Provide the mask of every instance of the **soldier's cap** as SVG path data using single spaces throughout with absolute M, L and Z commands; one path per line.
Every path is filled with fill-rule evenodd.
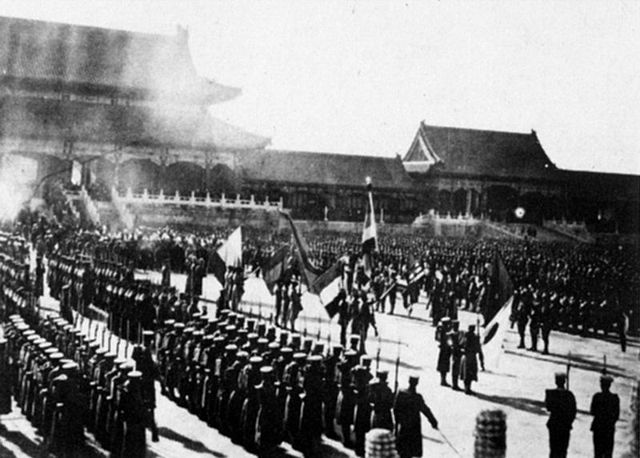
M 281 355 L 292 355 L 293 353 L 293 349 L 289 347 L 284 347 L 280 349 L 280 350 Z
M 410 384 L 414 383 L 418 383 L 419 381 L 419 376 L 416 374 L 411 374 L 413 375 L 409 375 L 409 382 Z
M 201 316 L 199 318 L 202 323 L 205 324 L 209 322 L 209 317 L 207 315 L 201 314 Z
M 142 373 L 141 372 L 136 370 L 137 371 L 132 371 L 127 374 L 127 377 L 130 379 L 137 379 L 137 380 L 141 379 L 142 375 Z
M 184 334 L 192 334 L 195 330 L 195 328 L 191 327 L 186 327 L 183 331 Z
M 341 345 L 334 345 L 332 348 L 334 354 L 341 353 L 344 349 L 345 348 Z
M 291 342 L 292 346 L 295 345 L 300 345 L 301 341 L 301 339 L 300 335 L 292 335 L 291 338 Z
M 216 338 L 215 336 L 213 340 L 214 344 L 220 344 L 225 342 L 226 340 L 225 338 L 221 336 L 217 336 Z
M 164 321 L 164 325 L 167 326 L 172 326 L 177 322 L 173 319 L 168 319 Z
M 16 326 L 16 328 L 23 336 L 27 334 L 27 332 L 31 331 L 34 333 L 36 332 L 31 330 L 30 329 L 29 325 L 28 325 L 24 323 L 18 323 Z
M 207 322 L 209 325 L 214 324 L 220 323 L 219 322 L 219 320 L 215 318 L 211 317 L 207 317 Z
M 271 350 L 277 350 L 281 347 L 280 346 L 279 344 L 275 342 L 272 342 L 268 344 L 268 349 Z
M 202 316 L 202 313 L 198 312 L 197 312 L 192 315 L 192 319 L 195 321 L 199 320 Z
M 108 350 L 105 348 L 98 348 L 95 353 L 99 356 L 103 356 L 106 355 Z
M 362 366 L 369 367 L 372 361 L 370 356 L 366 355 L 362 355 L 360 359 L 360 363 Z
M 247 329 L 242 328 L 237 330 L 237 335 L 239 336 L 246 337 L 249 333 Z
M 68 333 L 72 331 L 73 329 L 73 325 L 69 324 L 65 324 L 62 329 L 66 332 Z
M 57 348 L 52 346 L 50 347 L 45 349 L 44 352 L 47 356 L 53 353 L 61 351 Z
M 238 349 L 237 345 L 233 344 L 229 344 L 225 346 L 225 351 L 230 352 L 236 352 Z
M 322 357 L 319 355 L 311 355 L 307 357 L 307 361 L 310 363 L 318 364 L 322 362 Z
M 193 337 L 196 338 L 200 338 L 204 336 L 204 331 L 200 330 L 197 330 L 193 331 Z
M 567 377 L 565 372 L 562 372 L 558 371 L 557 373 L 556 371 L 554 375 L 555 379 L 556 380 L 566 380 Z
M 114 365 L 118 366 L 118 368 L 121 364 L 126 363 L 127 360 L 126 359 L 122 357 L 116 356 L 116 358 L 114 361 Z
M 22 317 L 18 314 L 13 314 L 8 317 L 10 321 L 18 320 L 22 320 Z
M 33 345 L 37 347 L 40 343 L 43 343 L 47 341 L 40 336 L 36 334 L 33 335 L 28 337 L 27 340 Z
M 92 340 L 89 343 L 89 348 L 94 349 L 95 349 L 100 347 L 100 343 L 98 341 Z
M 249 358 L 249 363 L 253 365 L 262 364 L 263 360 L 263 358 L 259 356 L 253 356 Z
M 476 325 L 474 324 L 470 324 L 468 327 L 468 331 L 475 331 L 476 327 Z
M 384 370 L 380 370 L 376 371 L 376 377 L 382 381 L 387 380 L 388 376 L 388 371 Z
M 264 366 L 260 368 L 260 373 L 264 376 L 273 374 L 273 368 L 270 366 Z
M 114 360 L 114 362 L 117 356 L 115 352 L 109 352 L 105 354 L 105 359 Z
M 449 317 L 445 317 L 441 318 L 440 322 L 443 323 L 452 321 L 451 320 L 451 318 Z
M 264 338 L 258 338 L 257 343 L 261 346 L 267 346 L 269 343 L 268 339 Z
M 28 335 L 26 337 L 27 342 L 32 343 L 37 340 L 40 339 L 40 336 L 36 334 L 35 335 L 35 330 Z
M 150 338 L 154 337 L 154 332 L 150 330 L 144 330 L 142 334 L 143 338 Z
M 223 329 L 228 333 L 235 332 L 236 330 L 237 329 L 235 325 L 228 325 Z
M 351 335 L 349 339 L 352 344 L 357 343 L 360 341 L 360 337 L 357 335 Z
M 213 343 L 214 341 L 214 336 L 211 334 L 207 334 L 203 336 L 203 342 L 208 343 Z
M 355 350 L 349 349 L 344 354 L 346 358 L 354 358 L 358 356 L 358 354 Z
M 600 378 L 600 382 L 606 384 L 610 385 L 613 381 L 614 380 L 612 376 L 608 374 L 602 374 Z
M 60 361 L 64 358 L 64 354 L 60 352 L 56 352 L 49 355 L 49 359 L 52 361 Z
M 70 372 L 70 371 L 74 371 L 78 369 L 78 364 L 74 362 L 70 362 L 63 364 L 62 369 L 62 370 Z
M 177 322 L 173 324 L 174 329 L 180 330 L 184 330 L 185 328 L 185 324 L 181 322 Z
M 293 359 L 296 361 L 303 361 L 306 359 L 307 355 L 306 353 L 300 352 L 296 352 L 295 354 L 294 352 Z
M 323 353 L 324 351 L 324 344 L 320 342 L 316 342 L 314 345 L 313 350 L 314 352 L 319 353 Z
M 122 371 L 129 371 L 133 370 L 134 366 L 131 361 L 126 360 L 126 361 L 122 363 L 117 367 Z
M 237 359 L 240 359 L 245 360 L 249 358 L 249 354 L 247 351 L 241 350 L 239 351 L 238 351 L 236 355 Z
M 37 345 L 38 349 L 44 352 L 46 350 L 52 347 L 52 344 L 49 342 L 43 339 L 43 340 L 38 342 Z

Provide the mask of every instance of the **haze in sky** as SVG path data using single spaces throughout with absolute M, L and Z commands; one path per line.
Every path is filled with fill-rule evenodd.
M 0 15 L 13 16 L 173 35 L 178 24 L 189 27 L 191 53 L 200 75 L 243 89 L 241 97 L 211 108 L 216 117 L 272 139 L 272 148 L 390 156 L 406 153 L 421 120 L 434 125 L 526 132 L 535 129 L 544 149 L 558 167 L 640 174 L 640 2 L 542 2 L 312 1 L 102 1 L 24 1 L 0 1 Z

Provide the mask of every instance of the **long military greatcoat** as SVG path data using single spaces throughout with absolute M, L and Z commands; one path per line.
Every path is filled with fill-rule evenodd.
M 401 458 L 410 457 L 421 457 L 423 452 L 422 445 L 421 414 L 425 415 L 430 423 L 435 428 L 437 425 L 437 421 L 421 395 L 413 390 L 407 389 L 398 392 L 395 400 L 394 411 L 396 422 L 396 448 Z

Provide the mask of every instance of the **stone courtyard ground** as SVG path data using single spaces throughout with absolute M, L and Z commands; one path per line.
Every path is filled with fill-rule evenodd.
M 507 456 L 548 457 L 547 413 L 544 407 L 544 389 L 553 387 L 553 372 L 566 370 L 567 362 L 571 360 L 570 387 L 577 399 L 578 413 L 572 432 L 569 453 L 571 457 L 592 457 L 589 408 L 591 397 L 599 388 L 599 378 L 605 355 L 609 373 L 615 377 L 612 389 L 621 397 L 621 416 L 617 426 L 614 456 L 623 458 L 631 438 L 630 402 L 632 389 L 640 375 L 639 353 L 640 341 L 631 338 L 626 353 L 622 353 L 618 341 L 588 338 L 557 332 L 552 333 L 549 355 L 517 349 L 518 335 L 512 328 L 506 334 L 503 353 L 496 365 L 479 374 L 479 381 L 474 387 L 475 395 L 469 396 L 442 386 L 436 371 L 437 351 L 433 328 L 423 303 L 416 304 L 410 318 L 401 307 L 396 307 L 396 316 L 376 314 L 380 339 L 370 334 L 366 350 L 375 359 L 379 349 L 381 367 L 389 370 L 391 387 L 395 381 L 395 360 L 399 356 L 399 385 L 405 387 L 409 373 L 420 374 L 419 390 L 439 421 L 440 429 L 456 450 L 449 446 L 442 435 L 423 422 L 424 456 L 451 457 L 473 455 L 475 417 L 483 409 L 502 409 L 507 415 Z M 156 416 L 160 430 L 160 442 L 154 443 L 148 440 L 148 457 L 241 457 L 250 455 L 183 409 L 159 395 Z M 41 456 L 41 439 L 18 410 L 14 409 L 12 414 L 0 417 L 0 457 Z M 339 328 L 335 320 L 330 322 L 317 297 L 305 295 L 303 299 L 304 310 L 297 323 L 297 330 L 335 344 L 339 339 Z M 273 301 L 261 279 L 249 278 L 242 311 L 268 318 L 273 312 Z M 337 442 L 325 440 L 323 444 L 323 456 L 333 457 L 354 456 Z M 204 295 L 212 301 L 217 297 L 219 286 L 213 277 L 206 278 Z M 86 456 L 106 456 L 105 452 L 89 437 Z M 476 322 L 476 315 L 461 311 L 462 326 Z M 138 277 L 160 281 L 158 272 L 137 272 Z M 43 308 L 54 310 L 58 307 L 54 300 L 44 297 Z M 174 274 L 172 280 L 181 290 L 184 285 L 184 275 Z M 281 448 L 279 456 L 301 456 L 289 448 Z M 102 328 L 102 324 L 85 321 L 82 325 Z M 216 313 L 211 303 L 208 312 Z M 123 353 L 127 350 L 123 344 L 119 349 Z M 112 346 L 116 345 L 116 338 L 112 336 Z

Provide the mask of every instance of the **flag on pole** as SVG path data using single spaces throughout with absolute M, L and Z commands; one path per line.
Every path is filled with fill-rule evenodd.
M 227 267 L 242 267 L 242 242 L 241 227 L 238 227 L 228 238 L 224 244 L 218 249 L 217 253 L 224 262 Z
M 365 219 L 363 227 L 362 244 L 362 250 L 364 265 L 364 273 L 371 279 L 372 267 L 372 258 L 373 254 L 377 249 L 377 228 L 376 224 L 372 193 L 372 185 L 370 177 L 366 178 L 368 198 L 368 207 L 365 213 Z
M 290 245 L 285 245 L 277 250 L 269 259 L 265 261 L 263 265 L 261 266 L 263 279 L 269 290 L 273 295 L 275 285 L 281 278 L 287 267 L 287 263 L 290 251 Z
M 499 359 L 503 352 L 503 344 L 506 334 L 506 332 L 509 327 L 513 301 L 513 296 L 511 296 L 485 327 L 482 338 L 483 351 L 486 367 L 497 368 Z
M 318 276 L 322 275 L 323 271 L 315 266 L 310 259 L 310 250 L 306 241 L 295 225 L 289 213 L 280 210 L 280 214 L 286 219 L 289 224 L 292 233 L 295 251 L 295 254 L 299 264 L 299 269 L 301 277 L 306 286 L 311 289 Z
M 513 294 L 514 289 L 512 281 L 508 272 L 499 254 L 496 252 L 494 255 L 493 261 L 489 269 L 489 273 L 491 281 L 490 290 L 488 291 L 490 300 L 486 309 L 481 311 L 483 315 L 485 323 L 490 322 L 497 312 L 501 310 L 506 302 Z

